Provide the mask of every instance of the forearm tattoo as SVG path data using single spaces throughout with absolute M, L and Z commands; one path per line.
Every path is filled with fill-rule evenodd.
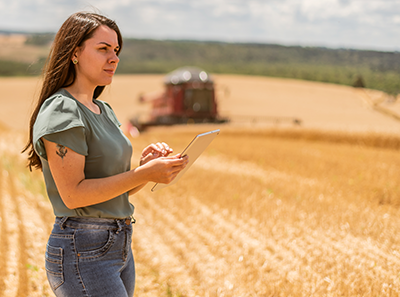
M 58 144 L 57 143 L 57 147 L 58 151 L 56 151 L 57 155 L 58 155 L 63 159 L 65 156 L 67 152 L 67 148 L 65 146 Z

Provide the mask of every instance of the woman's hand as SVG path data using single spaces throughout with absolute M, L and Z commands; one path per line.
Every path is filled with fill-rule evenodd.
M 148 175 L 148 179 L 153 182 L 160 183 L 168 184 L 177 176 L 179 172 L 185 168 L 189 161 L 188 156 L 181 157 L 179 153 L 178 155 L 166 157 L 161 157 L 153 159 L 144 164 L 142 168 L 147 170 Z
M 140 166 L 145 164 L 152 160 L 162 157 L 166 157 L 174 151 L 165 143 L 163 142 L 159 142 L 155 144 L 151 144 L 145 148 L 142 152 L 140 162 Z

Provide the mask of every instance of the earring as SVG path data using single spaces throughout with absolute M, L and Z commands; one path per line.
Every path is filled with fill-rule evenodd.
M 75 58 L 73 61 L 73 65 L 74 63 L 76 65 L 78 62 L 77 58 L 76 60 Z

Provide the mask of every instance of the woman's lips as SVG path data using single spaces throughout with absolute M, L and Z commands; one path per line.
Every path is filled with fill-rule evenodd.
M 114 75 L 115 71 L 114 69 L 105 69 L 104 71 L 110 75 Z

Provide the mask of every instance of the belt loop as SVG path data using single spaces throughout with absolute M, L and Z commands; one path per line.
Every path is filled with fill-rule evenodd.
M 118 228 L 116 232 L 117 235 L 122 229 L 122 224 L 120 220 L 116 219 L 115 218 L 116 225 L 117 223 Z
M 68 216 L 63 216 L 65 217 L 62 217 L 59 223 L 58 223 L 62 231 L 63 229 L 64 231 L 64 225 L 67 220 L 68 220 Z

